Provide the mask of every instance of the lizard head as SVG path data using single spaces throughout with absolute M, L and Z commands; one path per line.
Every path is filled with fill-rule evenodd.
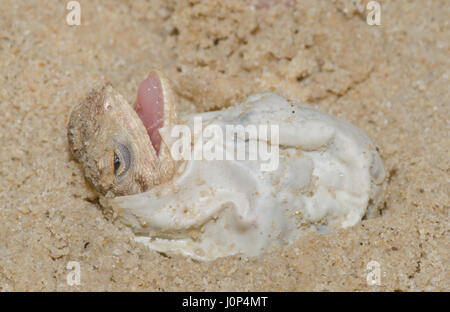
M 109 83 L 92 90 L 85 99 L 74 108 L 71 114 L 68 126 L 68 139 L 71 152 L 74 157 L 82 166 L 86 177 L 98 192 L 106 196 L 116 196 L 136 194 L 148 190 L 153 186 L 169 180 L 173 176 L 174 166 L 167 148 L 158 133 L 158 129 L 174 119 L 172 98 L 167 82 L 160 76 L 159 72 L 152 72 L 148 78 L 141 83 L 138 92 L 137 113 L 132 107 Z

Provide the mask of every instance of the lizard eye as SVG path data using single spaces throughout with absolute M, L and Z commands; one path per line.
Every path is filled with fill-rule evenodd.
M 114 155 L 114 171 L 115 175 L 117 175 L 117 171 L 119 170 L 121 163 L 119 158 L 115 152 Z
M 130 167 L 131 163 L 131 155 L 130 151 L 126 145 L 119 143 L 118 142 L 116 150 L 114 153 L 114 157 L 113 161 L 114 167 L 114 173 L 116 177 L 116 178 L 120 178 L 124 176 L 126 174 Z

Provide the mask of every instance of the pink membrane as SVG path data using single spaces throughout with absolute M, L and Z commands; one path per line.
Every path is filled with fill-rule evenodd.
M 158 130 L 159 128 L 163 127 L 164 119 L 164 102 L 161 83 L 157 73 L 151 73 L 148 78 L 141 82 L 138 88 L 137 103 L 136 111 L 146 128 L 153 146 L 157 153 L 159 152 L 161 141 L 161 137 Z

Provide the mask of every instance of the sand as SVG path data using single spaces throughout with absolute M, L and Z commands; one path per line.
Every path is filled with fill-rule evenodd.
M 381 1 L 381 26 L 370 26 L 366 23 L 365 12 L 352 1 L 286 1 L 295 7 L 280 5 L 256 10 L 245 1 L 81 1 L 81 26 L 68 26 L 66 22 L 66 1 L 31 1 L 1 0 L 0 23 L 0 291 L 177 291 L 181 290 L 212 291 L 236 290 L 245 291 L 450 291 L 449 200 L 449 151 L 450 7 L 446 1 Z M 101 80 L 109 80 L 131 103 L 135 101 L 138 83 L 156 66 L 173 82 L 180 110 L 202 111 L 236 104 L 254 92 L 271 91 L 304 102 L 349 121 L 361 128 L 376 142 L 389 174 L 382 216 L 362 222 L 354 227 L 326 235 L 307 234 L 293 244 L 257 258 L 231 257 L 209 262 L 201 262 L 181 257 L 167 257 L 132 241 L 132 232 L 103 213 L 95 193 L 85 180 L 80 165 L 73 160 L 68 149 L 66 129 L 71 108 L 86 95 L 92 85 Z M 67 284 L 68 261 L 78 261 L 81 269 L 80 285 Z M 369 285 L 367 263 L 377 261 L 380 269 L 380 285 Z

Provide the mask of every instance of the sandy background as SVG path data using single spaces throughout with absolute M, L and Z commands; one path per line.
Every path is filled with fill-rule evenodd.
M 32 1 L 0 0 L 0 291 L 123 290 L 288 290 L 295 291 L 345 290 L 392 291 L 450 290 L 449 188 L 450 8 L 447 1 L 382 1 L 381 26 L 367 26 L 364 13 L 350 1 L 296 1 L 295 7 L 278 6 L 256 10 L 242 0 L 228 1 L 81 1 L 82 26 L 66 25 L 66 1 Z M 66 136 L 66 127 L 70 111 L 96 81 L 107 79 L 133 103 L 138 85 L 152 67 L 158 67 L 173 81 L 180 107 L 186 110 L 204 110 L 235 104 L 252 93 L 270 90 L 307 103 L 352 122 L 365 131 L 378 145 L 390 177 L 382 216 L 334 234 L 305 236 L 292 245 L 255 259 L 234 257 L 206 263 L 180 257 L 168 258 L 133 242 L 131 231 L 104 217 L 93 191 L 85 181 L 79 165 L 71 159 Z M 71 287 L 66 284 L 66 263 L 77 260 L 81 266 L 81 285 Z M 368 286 L 366 264 L 372 260 L 381 263 L 381 286 Z

